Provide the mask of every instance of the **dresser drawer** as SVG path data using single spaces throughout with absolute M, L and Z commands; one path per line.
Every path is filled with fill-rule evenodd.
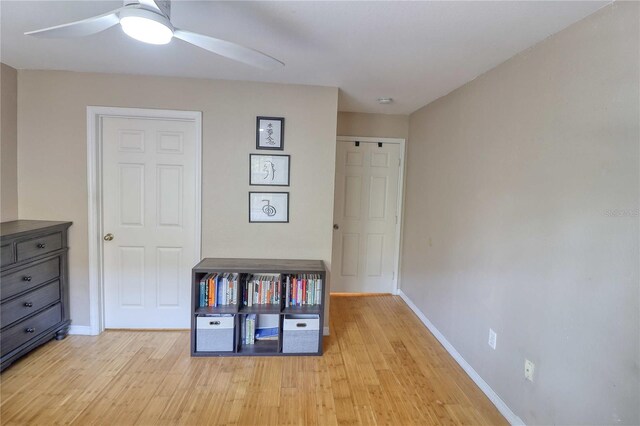
M 0 305 L 0 328 L 11 324 L 35 312 L 44 307 L 52 304 L 60 299 L 60 281 L 55 281 L 42 287 L 18 297 L 10 301 Z
M 0 246 L 0 267 L 4 267 L 9 265 L 15 262 L 14 249 L 13 243 L 8 243 Z
M 59 277 L 60 271 L 60 257 L 55 258 L 26 267 L 18 271 L 2 276 L 2 281 L 0 285 L 0 297 L 2 300 L 36 287 L 45 282 Z
M 62 233 L 56 233 L 34 238 L 20 242 L 16 244 L 17 260 L 22 261 L 33 257 L 43 255 L 58 250 L 62 248 Z
M 5 330 L 0 334 L 1 346 L 1 355 L 5 355 L 21 345 L 27 342 L 60 322 L 62 318 L 61 306 L 59 303 L 38 314 L 28 318 Z

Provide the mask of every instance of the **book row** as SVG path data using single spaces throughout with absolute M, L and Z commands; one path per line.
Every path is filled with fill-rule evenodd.
M 252 275 L 248 277 L 246 285 L 243 288 L 243 295 L 242 299 L 245 306 L 273 304 L 280 304 L 280 290 L 281 274 L 260 274 L 258 275 Z
M 282 274 L 262 274 L 212 273 L 204 276 L 199 283 L 199 307 L 214 307 L 232 305 L 236 305 L 239 299 L 243 306 L 268 305 L 281 305 L 284 298 L 284 307 L 313 306 L 320 305 L 322 300 L 323 284 L 320 274 L 295 274 L 282 276 Z
M 199 307 L 215 307 L 229 305 L 236 305 L 237 301 L 239 274 L 235 273 L 226 273 L 220 274 L 216 273 L 212 273 L 204 276 L 199 283 Z
M 299 275 L 290 275 L 286 277 L 285 290 L 285 307 L 296 306 L 315 305 L 319 305 L 322 299 L 322 280 L 319 274 L 301 274 Z

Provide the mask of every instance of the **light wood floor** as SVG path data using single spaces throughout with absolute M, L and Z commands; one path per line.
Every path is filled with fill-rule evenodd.
M 200 424 L 276 425 L 385 424 L 411 425 L 472 424 L 508 424 L 492 404 L 397 296 L 335 297 L 331 299 L 331 337 L 325 337 L 323 357 L 217 358 L 190 358 L 189 353 L 189 336 L 187 331 L 144 332 L 108 331 L 97 337 L 71 336 L 60 342 L 52 341 L 17 362 L 1 374 L 1 424 L 107 424 L 111 425 Z

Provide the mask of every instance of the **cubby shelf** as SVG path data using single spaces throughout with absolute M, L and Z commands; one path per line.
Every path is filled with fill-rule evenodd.
M 196 307 L 194 313 L 197 315 L 204 315 L 225 314 L 237 314 L 239 309 L 238 305 L 223 305 L 225 306 L 211 307 Z
M 326 273 L 324 263 L 319 260 L 223 259 L 205 258 L 192 269 L 192 283 L 191 356 L 265 356 L 298 355 L 321 355 L 324 312 L 324 294 L 326 290 Z M 234 278 L 237 273 L 237 284 L 233 287 L 238 294 L 232 294 L 238 304 L 215 306 L 202 306 L 200 282 L 214 275 L 209 274 L 228 274 Z M 247 318 L 253 319 L 255 313 L 256 326 L 260 321 L 260 316 L 278 316 L 270 318 L 271 322 L 277 321 L 277 340 L 255 340 L 252 344 L 242 340 L 243 328 Z M 270 296 L 275 288 L 278 296 L 273 298 L 278 303 L 248 305 L 247 299 L 249 291 L 248 283 L 256 281 L 277 273 L 271 282 L 277 282 L 269 287 Z M 305 285 L 312 285 L 311 289 L 305 287 L 306 300 L 313 305 L 286 306 L 285 298 L 287 277 L 292 289 L 294 277 L 298 281 L 304 279 Z M 271 330 L 275 331 L 275 325 Z
M 278 305 L 254 305 L 252 306 L 243 306 L 238 313 L 245 314 L 253 313 L 258 314 L 281 314 L 281 307 Z
M 305 306 L 285 307 L 282 311 L 282 313 L 287 314 L 321 314 L 322 307 L 318 305 L 314 305 L 312 306 Z

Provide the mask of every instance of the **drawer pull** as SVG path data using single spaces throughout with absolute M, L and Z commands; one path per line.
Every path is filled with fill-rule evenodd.
M 305 323 L 298 323 L 297 322 L 296 327 L 305 327 L 308 325 Z
M 210 321 L 209 324 L 212 325 L 220 325 L 220 321 Z
M 44 243 L 38 243 L 37 246 L 37 248 L 42 249 L 46 248 L 46 244 Z
M 33 307 L 33 303 L 31 302 L 25 302 L 24 305 L 24 307 L 28 307 L 29 308 Z
M 30 327 L 26 329 L 25 332 L 29 333 L 33 333 L 35 332 L 35 328 Z
M 23 278 L 23 282 L 24 281 L 30 282 L 32 279 L 32 277 L 30 276 L 24 276 Z

